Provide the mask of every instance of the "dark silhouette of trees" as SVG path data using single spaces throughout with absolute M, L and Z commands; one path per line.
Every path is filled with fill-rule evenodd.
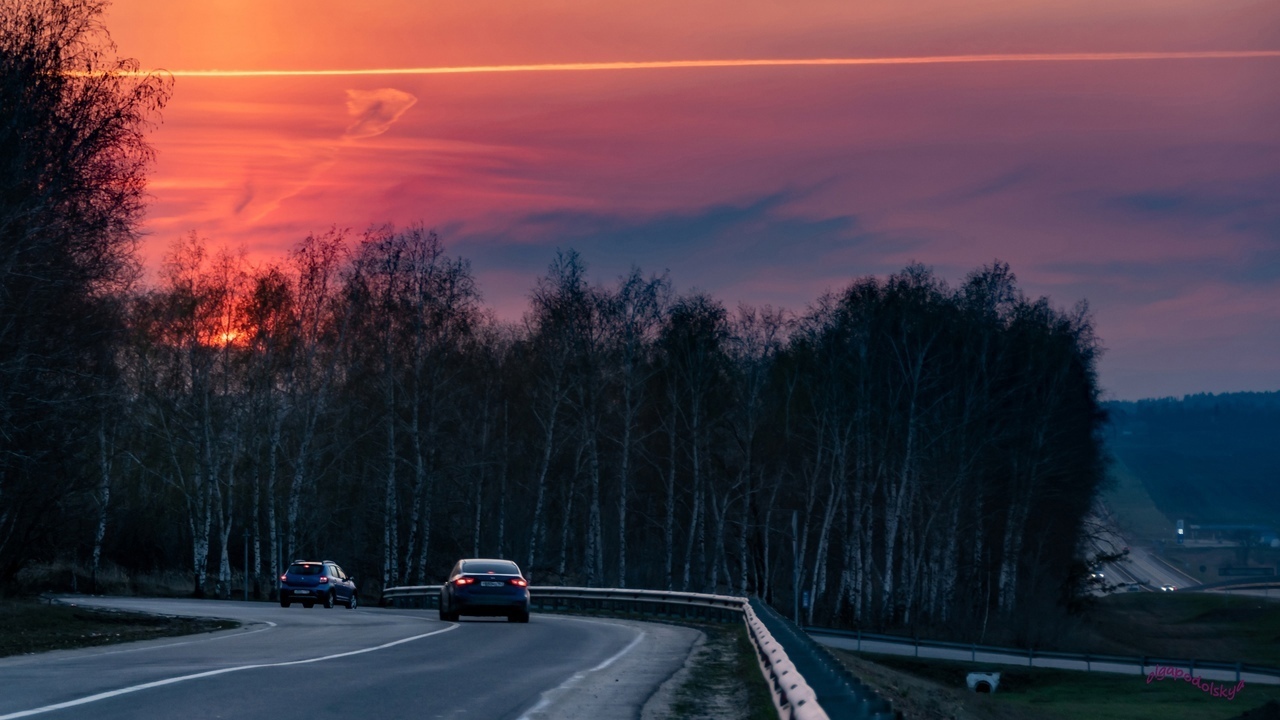
M 1103 476 L 1095 340 L 1086 307 L 1065 311 L 1020 292 L 1009 266 L 995 262 L 952 288 L 921 264 L 884 278 L 863 277 L 796 314 L 770 308 L 729 310 L 707 293 L 674 294 L 669 280 L 632 271 L 610 283 L 594 283 L 577 252 L 560 252 L 533 288 L 523 323 L 501 323 L 484 309 L 467 260 L 447 256 L 439 237 L 420 226 L 374 228 L 352 245 L 339 230 L 304 238 L 282 264 L 253 268 L 232 252 L 211 253 L 196 234 L 177 241 L 155 287 L 135 287 L 132 254 L 149 152 L 142 133 L 168 96 L 168 84 L 114 58 L 94 0 L 0 0 L 0 543 L 0 585 L 39 558 L 71 559 L 83 567 L 186 573 L 192 593 L 228 597 L 244 569 L 261 596 L 287 561 L 302 556 L 340 558 L 370 596 L 387 585 L 434 583 L 460 554 L 519 558 L 536 583 L 610 585 L 756 594 L 787 607 L 806 595 L 805 622 L 877 628 L 925 628 L 964 639 L 1036 639 L 1041 618 L 1076 589 L 1085 520 Z
M 31 558 L 50 554 L 65 536 L 59 526 L 110 498 L 101 476 L 113 453 L 104 430 L 113 406 L 101 399 L 113 392 L 113 343 L 121 329 L 119 293 L 134 278 L 133 244 L 143 204 L 144 171 L 152 155 L 143 134 L 168 97 L 169 83 L 160 78 L 121 74 L 138 69 L 135 61 L 119 59 L 100 21 L 104 4 L 96 0 L 3 0 L 0 4 L 0 586 Z
M 147 566 L 186 567 L 198 592 L 228 596 L 236 558 L 252 543 L 252 576 L 269 579 L 292 556 L 340 557 L 364 579 L 364 588 L 434 582 L 459 554 L 519 557 L 538 583 L 604 584 L 758 594 L 786 607 L 807 593 L 804 621 L 880 628 L 923 627 L 971 639 L 1034 633 L 1047 609 L 1060 606 L 1083 552 L 1084 521 L 1102 476 L 1094 339 L 1085 308 L 1063 311 L 1021 294 L 1008 267 L 998 263 L 973 273 L 955 290 L 918 264 L 884 279 L 864 278 L 819 299 L 803 315 L 741 306 L 733 315 L 706 293 L 673 297 L 667 280 L 632 272 L 611 284 L 592 284 L 580 255 L 561 252 L 536 284 L 522 325 L 501 324 L 484 312 L 466 261 L 448 257 L 435 234 L 415 228 L 373 230 L 348 252 L 340 233 L 306 239 L 285 266 L 245 271 L 230 254 L 209 258 L 195 236 L 178 244 L 160 287 L 132 295 L 129 342 L 119 352 L 122 383 L 117 402 L 133 408 L 108 441 L 96 436 L 96 487 L 114 489 L 91 538 L 109 563 L 144 570 L 126 550 L 147 534 L 168 551 Z M 137 528 L 141 498 L 170 521 Z M 130 462 L 102 460 L 107 447 Z

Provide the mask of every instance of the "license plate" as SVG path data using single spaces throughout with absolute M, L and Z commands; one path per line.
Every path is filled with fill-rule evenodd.
M 504 583 L 497 581 L 483 581 L 479 584 L 483 587 L 501 587 Z

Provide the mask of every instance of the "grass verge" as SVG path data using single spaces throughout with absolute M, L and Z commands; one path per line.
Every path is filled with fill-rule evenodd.
M 1173 538 L 1175 523 L 1162 513 L 1144 484 L 1123 461 L 1117 458 L 1109 471 L 1113 482 L 1103 493 L 1103 501 L 1113 513 L 1122 529 L 1129 534 L 1131 540 L 1149 542 L 1156 538 Z
M 684 720 L 727 717 L 755 720 L 777 720 L 769 690 L 757 664 L 754 650 L 744 624 L 738 623 L 692 626 L 702 631 L 707 638 L 704 645 L 696 651 L 687 677 L 676 691 L 672 709 L 672 717 Z
M 52 650 L 91 647 L 143 640 L 195 634 L 239 627 L 239 623 L 230 620 L 166 617 L 96 609 L 19 599 L 0 599 L 0 615 L 4 623 L 4 632 L 0 633 L 0 657 L 43 652 Z
M 1130 655 L 1142 655 L 1280 666 L 1280 603 L 1269 602 L 1262 598 L 1214 593 L 1180 593 L 1126 593 L 1105 598 L 1091 612 L 1089 630 L 1096 640 L 1092 651 Z
M 1011 720 L 1163 720 L 1174 718 L 1189 720 L 1223 720 L 1280 699 L 1280 686 L 1247 684 L 1233 700 L 1211 696 L 1186 682 L 1172 679 L 1147 683 L 1146 677 L 939 661 L 876 655 L 858 655 L 837 651 L 839 657 L 865 676 L 878 676 L 881 692 L 893 701 L 896 708 L 913 700 L 917 707 L 945 709 L 946 714 L 908 713 L 907 717 L 944 717 Z M 978 695 L 967 690 L 964 677 L 972 671 L 1001 672 L 999 688 L 993 695 Z M 884 670 L 877 672 L 866 672 L 871 665 Z

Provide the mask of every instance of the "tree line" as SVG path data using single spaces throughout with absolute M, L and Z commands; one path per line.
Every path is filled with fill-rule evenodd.
M 71 557 L 96 572 L 105 562 L 137 574 L 182 568 L 196 594 L 227 598 L 247 556 L 255 592 L 268 596 L 284 564 L 297 557 L 336 559 L 357 576 L 366 595 L 386 586 L 438 582 L 457 556 L 498 556 L 519 561 L 535 584 L 635 587 L 760 595 L 786 608 L 806 595 L 805 622 L 880 628 L 932 626 L 969 638 L 1042 613 L 1075 593 L 1082 552 L 1082 528 L 1102 478 L 1095 340 L 1085 307 L 1064 311 L 1022 294 L 1009 267 L 1000 262 L 975 270 L 954 289 L 919 264 L 885 278 L 864 277 L 798 311 L 726 305 L 706 293 L 678 293 L 667 276 L 633 271 L 608 283 L 592 282 L 581 256 L 561 251 L 534 284 L 520 322 L 500 321 L 484 305 L 468 261 L 448 254 L 439 236 L 420 226 L 313 234 L 276 260 L 256 265 L 191 235 L 174 242 L 154 284 L 133 283 L 127 240 L 134 239 L 145 147 L 137 133 L 167 95 L 161 79 L 62 74 L 58 83 L 115 82 L 107 103 L 136 108 L 112 164 L 134 194 L 88 207 L 115 209 L 116 224 L 85 225 L 73 233 L 29 221 L 21 201 L 62 219 L 23 163 L 5 162 L 0 213 L 4 289 L 0 296 L 0 584 L 34 561 Z M 27 152 L 35 134 L 0 134 L 0 153 Z M 94 9 L 78 0 L 40 0 L 39 7 Z M 28 77 L 6 65 L 2 92 Z M 67 248 L 82 233 L 97 255 Z M 113 259 L 100 278 L 83 275 L 103 258 Z M 19 240 L 45 252 L 34 260 Z

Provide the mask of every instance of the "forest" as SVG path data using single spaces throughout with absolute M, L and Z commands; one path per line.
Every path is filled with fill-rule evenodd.
M 1275 440 L 1280 429 L 1280 392 L 1245 392 L 1197 395 L 1130 402 L 1108 402 L 1103 405 L 1109 417 L 1105 447 L 1138 478 L 1170 525 L 1179 517 L 1191 523 L 1276 525 L 1280 519 L 1280 498 L 1276 482 L 1280 469 L 1280 451 Z
M 4 1 L 0 22 L 0 409 L 0 590 L 40 563 L 69 561 L 95 579 L 106 567 L 129 575 L 182 571 L 194 595 L 226 598 L 246 571 L 255 597 L 269 597 L 283 562 L 302 557 L 335 559 L 356 577 L 368 602 L 385 586 L 436 583 L 461 555 L 513 558 L 539 584 L 671 589 L 761 596 L 786 609 L 806 593 L 805 623 L 873 628 L 931 628 L 939 634 L 975 639 L 1065 606 L 1080 589 L 1085 521 L 1105 474 L 1095 362 L 1101 350 L 1084 303 L 1068 311 L 1022 293 L 1009 266 L 998 261 L 974 270 L 954 288 L 919 263 L 887 277 L 858 277 L 800 310 L 725 305 L 710 294 L 678 291 L 668 273 L 632 272 L 596 283 L 577 252 L 558 251 L 531 287 L 522 319 L 502 320 L 486 307 L 470 265 L 424 225 L 316 232 L 276 259 L 254 262 L 194 233 L 174 240 L 153 281 L 145 281 L 135 258 L 150 152 L 144 136 L 171 93 L 171 81 L 114 58 L 92 0 Z

